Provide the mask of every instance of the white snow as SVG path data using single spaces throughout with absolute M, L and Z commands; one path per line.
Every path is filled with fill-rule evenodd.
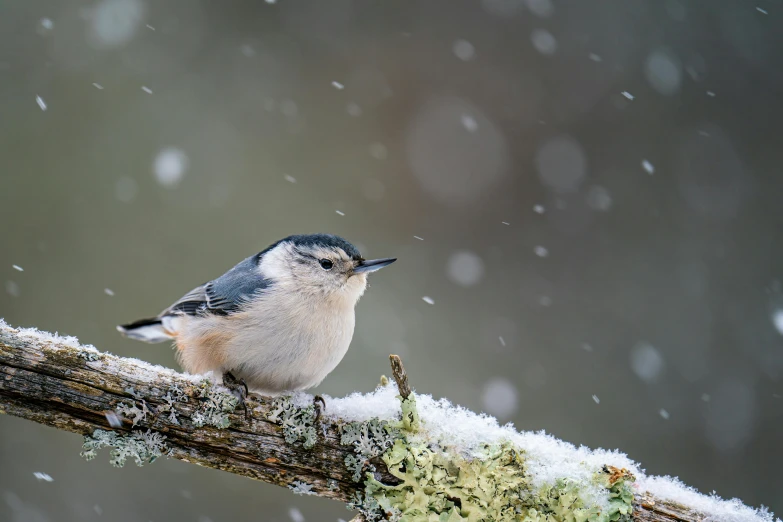
M 551 33 L 545 29 L 536 29 L 532 31 L 530 38 L 534 48 L 542 54 L 547 55 L 553 55 L 557 50 L 558 46 L 556 38 Z
M 602 57 L 599 55 L 595 53 L 590 53 L 589 55 L 589 59 L 595 62 L 600 62 L 602 61 Z
M 479 126 L 476 121 L 472 116 L 468 115 L 462 115 L 461 118 L 462 125 L 470 132 L 475 132 Z
M 594 394 L 592 397 L 593 401 L 597 404 L 600 404 L 600 400 L 598 396 Z
M 469 42 L 461 39 L 454 42 L 452 49 L 453 53 L 461 60 L 466 61 L 471 60 L 475 54 L 475 50 L 473 45 Z
M 663 419 L 668 420 L 670 417 L 670 415 L 668 411 L 664 409 L 660 409 L 659 412 L 659 414 Z
M 25 270 L 20 266 L 15 264 L 11 266 L 13 269 L 19 271 L 19 272 L 23 272 Z
M 99 90 L 103 90 L 104 88 L 103 86 L 99 84 L 94 82 L 92 85 Z
M 345 213 L 339 210 L 334 211 L 339 215 L 341 216 L 345 216 Z
M 53 478 L 48 474 L 43 472 L 34 472 L 33 474 L 36 479 L 40 481 L 52 482 Z
M 548 256 L 549 252 L 547 248 L 539 245 L 539 246 L 534 247 L 534 252 L 536 256 L 544 258 Z
M 334 87 L 338 90 L 342 90 L 344 89 L 344 85 L 341 83 L 336 81 L 332 81 L 331 84 Z
M 38 105 L 42 111 L 46 111 L 47 109 L 47 105 L 43 99 L 39 96 L 36 96 L 36 101 Z
M 167 187 L 173 187 L 177 185 L 181 182 L 188 167 L 189 161 L 187 154 L 181 149 L 173 147 L 166 147 L 159 152 L 156 156 L 153 163 L 153 170 L 158 183 Z
M 431 305 L 433 305 L 435 304 L 434 299 L 428 296 L 423 296 L 422 299 L 425 302 Z
M 642 166 L 645 171 L 646 172 L 651 175 L 655 172 L 655 168 L 651 162 L 646 159 L 643 159 L 641 163 Z
M 285 175 L 284 178 L 287 181 L 291 183 L 296 183 L 296 179 L 292 176 L 288 175 Z
M 146 86 L 143 86 L 142 85 L 141 90 L 148 94 L 152 94 L 153 92 L 150 88 Z
M 424 239 L 418 236 L 412 236 L 416 239 L 421 240 L 419 241 L 424 241 Z
M 621 94 L 626 98 L 629 100 L 633 100 L 634 98 L 634 96 L 630 93 L 626 91 L 623 91 Z
M 760 7 L 756 7 L 756 10 L 761 13 L 767 15 L 768 13 L 769 12 Z
M 109 296 L 113 296 L 115 295 L 114 291 L 108 288 L 105 288 L 104 291 L 105 294 Z
M 534 212 L 538 214 L 542 214 L 545 212 L 545 208 L 543 205 L 537 204 L 533 207 Z
M 774 311 L 772 315 L 772 320 L 775 327 L 778 332 L 783 336 L 783 309 L 779 309 Z
M 480 282 L 484 274 L 484 262 L 478 255 L 473 252 L 467 251 L 459 251 L 452 254 L 449 258 L 447 264 L 447 276 L 454 282 L 461 286 L 467 287 L 472 286 Z
M 505 221 L 500 222 L 505 225 L 510 226 L 510 223 Z
M 289 509 L 289 517 L 291 518 L 292 522 L 302 522 L 306 521 L 304 516 L 298 508 L 294 507 L 293 507 Z M 269 2 L 269 0 L 266 1 L 269 3 L 273 3 L 274 2 Z
M 453 405 L 446 399 L 435 400 L 431 395 L 416 394 L 416 404 L 424 430 L 420 436 L 444 446 L 469 454 L 483 443 L 494 443 L 508 440 L 526 451 L 527 465 L 535 487 L 550 483 L 558 479 L 567 478 L 581 482 L 596 503 L 602 504 L 605 500 L 601 491 L 593 486 L 593 475 L 605 465 L 628 469 L 637 479 L 637 491 L 646 491 L 659 498 L 681 503 L 702 512 L 710 522 L 782 522 L 763 508 L 758 510 L 744 505 L 737 499 L 726 501 L 715 495 L 703 495 L 683 484 L 676 477 L 648 477 L 638 464 L 619 451 L 578 447 L 560 440 L 544 432 L 518 432 L 511 423 L 502 426 L 492 417 L 472 412 L 462 407 Z M 343 398 L 325 397 L 329 408 L 323 413 L 326 417 L 348 421 L 362 421 L 375 417 L 388 421 L 399 420 L 400 410 L 397 387 L 391 384 L 367 394 L 355 393 Z M 302 398 L 303 403 L 311 399 Z M 592 397 L 598 402 L 597 396 Z

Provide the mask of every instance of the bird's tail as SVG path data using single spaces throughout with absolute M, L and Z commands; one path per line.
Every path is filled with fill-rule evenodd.
M 143 319 L 124 325 L 117 326 L 117 330 L 123 335 L 129 338 L 149 343 L 159 343 L 172 340 L 174 336 L 163 327 L 161 318 L 150 318 L 148 319 Z

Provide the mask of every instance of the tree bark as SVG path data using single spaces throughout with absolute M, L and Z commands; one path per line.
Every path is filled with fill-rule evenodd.
M 349 502 L 361 486 L 353 481 L 344 463 L 347 457 L 354 455 L 351 447 L 341 445 L 338 426 L 326 420 L 319 431 L 317 442 L 311 449 L 286 442 L 282 427 L 267 417 L 274 407 L 274 399 L 250 395 L 247 400 L 247 413 L 240 407 L 226 415 L 230 425 L 225 428 L 201 426 L 195 420 L 209 398 L 204 396 L 204 380 L 127 358 L 123 358 L 82 346 L 72 339 L 55 337 L 12 328 L 0 321 L 0 411 L 63 430 L 92 436 L 98 429 L 128 435 L 152 431 L 164 434 L 169 457 L 291 488 L 296 491 Z M 633 519 L 642 522 L 702 521 L 704 516 L 686 507 L 658 500 L 646 493 L 635 497 Z M 392 358 L 393 374 L 405 392 L 411 393 L 399 358 Z M 390 484 L 396 481 L 381 461 L 374 462 L 376 479 Z M 118 417 L 115 412 L 123 405 L 137 407 L 139 415 L 136 427 L 132 419 Z M 172 403 L 171 390 L 179 390 L 183 394 Z M 297 484 L 310 485 L 303 491 Z M 172 408 L 177 424 L 171 421 Z

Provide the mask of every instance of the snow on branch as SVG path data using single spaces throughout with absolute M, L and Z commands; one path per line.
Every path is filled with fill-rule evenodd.
M 574 446 L 542 433 L 518 432 L 511 425 L 499 426 L 495 419 L 411 391 L 401 360 L 394 355 L 391 362 L 396 386 L 384 379 L 375 392 L 326 399 L 326 409 L 319 419 L 311 396 L 303 394 L 279 398 L 249 396 L 244 410 L 228 390 L 204 377 L 187 375 L 136 360 L 101 352 L 74 339 L 29 329 L 12 328 L 0 319 L 0 411 L 85 436 L 81 454 L 86 458 L 102 458 L 107 447 L 111 465 L 148 464 L 161 457 L 175 458 L 290 488 L 294 494 L 322 496 L 338 500 L 359 511 L 364 520 L 421 521 L 500 520 L 542 522 L 678 521 L 775 522 L 773 514 L 714 496 L 704 496 L 670 477 L 649 477 L 622 453 Z

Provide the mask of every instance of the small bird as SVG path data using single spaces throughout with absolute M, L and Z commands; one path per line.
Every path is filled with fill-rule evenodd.
M 397 258 L 365 260 L 355 246 L 338 236 L 328 234 L 291 235 L 274 243 L 264 250 L 245 259 L 221 276 L 193 289 L 157 316 L 116 327 L 122 334 L 130 338 L 150 343 L 174 341 L 179 363 L 189 373 L 221 372 L 226 385 L 240 385 L 265 395 L 278 395 L 284 392 L 308 389 L 317 385 L 337 366 L 348 350 L 355 327 L 355 305 L 366 289 L 367 275 L 393 263 Z

